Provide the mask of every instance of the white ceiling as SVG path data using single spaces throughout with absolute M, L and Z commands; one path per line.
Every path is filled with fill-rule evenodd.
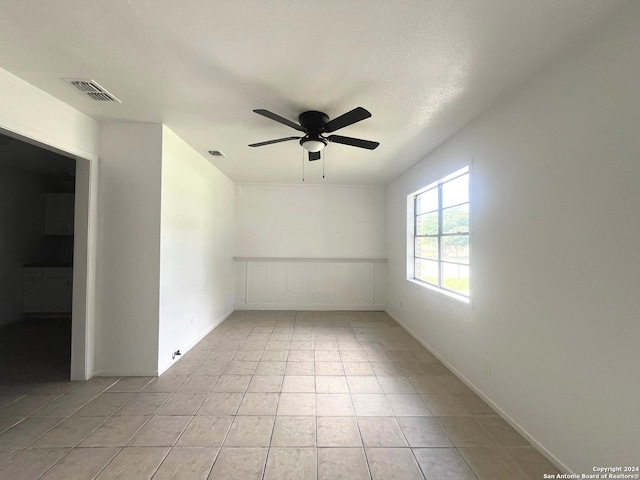
M 326 180 L 321 179 L 321 162 L 306 163 L 306 183 L 353 184 L 385 184 L 406 170 L 502 96 L 580 43 L 597 28 L 619 14 L 630 0 L 222 0 L 46 0 L 3 0 L 0 4 L 0 66 L 96 119 L 108 121 L 162 122 L 205 156 L 208 149 L 222 150 L 228 158 L 209 160 L 238 183 L 300 183 L 302 170 L 302 148 L 295 141 L 251 149 L 247 144 L 298 134 L 294 130 L 251 112 L 262 107 L 295 121 L 303 110 L 321 110 L 333 118 L 359 105 L 369 110 L 373 117 L 336 133 L 381 142 L 375 152 L 331 143 L 325 150 Z M 93 102 L 61 79 L 65 78 L 93 78 L 123 103 Z

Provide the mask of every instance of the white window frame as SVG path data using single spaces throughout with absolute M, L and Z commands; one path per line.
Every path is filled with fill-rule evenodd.
M 442 238 L 449 234 L 443 234 L 442 227 L 443 210 L 442 201 L 442 185 L 465 175 L 471 180 L 471 172 L 470 165 L 467 165 L 414 192 L 407 196 L 407 280 L 427 288 L 432 291 L 440 293 L 468 304 L 471 304 L 471 282 L 469 288 L 469 294 L 466 295 L 458 291 L 448 289 L 442 286 L 443 276 L 443 264 L 455 264 L 455 262 L 446 261 L 442 259 Z M 417 220 L 416 200 L 417 196 L 435 188 L 438 188 L 438 235 L 431 235 L 432 238 L 437 236 L 439 248 L 437 263 L 439 272 L 438 284 L 431 283 L 415 277 L 416 263 L 416 244 Z M 471 192 L 469 191 L 468 201 L 458 205 L 469 204 L 469 232 L 465 234 L 469 236 L 469 264 L 459 264 L 468 266 L 471 278 Z

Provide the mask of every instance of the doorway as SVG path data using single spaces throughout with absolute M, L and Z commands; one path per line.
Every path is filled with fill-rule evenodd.
M 84 379 L 88 376 L 86 357 L 86 309 L 88 198 L 89 184 L 89 162 L 17 135 L 0 130 L 0 222 L 2 229 L 0 236 L 0 384 L 4 389 L 70 379 Z

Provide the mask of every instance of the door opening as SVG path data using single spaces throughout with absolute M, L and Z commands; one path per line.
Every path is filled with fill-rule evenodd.
M 20 136 L 0 130 L 0 222 L 3 226 L 0 245 L 0 343 L 0 360 L 3 365 L 0 381 L 2 385 L 31 384 L 35 385 L 52 381 L 88 378 L 86 355 L 86 306 L 89 161 L 53 149 Z

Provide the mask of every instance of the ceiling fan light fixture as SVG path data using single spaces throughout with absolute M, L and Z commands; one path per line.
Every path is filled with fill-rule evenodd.
M 310 138 L 304 137 L 300 142 L 301 145 L 306 151 L 315 153 L 321 151 L 327 145 L 327 141 L 322 138 L 323 137 L 316 137 Z

